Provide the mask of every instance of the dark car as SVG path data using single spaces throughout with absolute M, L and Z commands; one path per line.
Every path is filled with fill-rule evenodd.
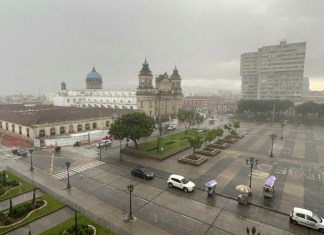
M 154 176 L 154 172 L 151 170 L 147 168 L 140 166 L 138 166 L 136 167 L 131 170 L 131 174 L 134 176 L 140 177 L 146 179 L 152 179 Z
M 24 149 L 15 149 L 11 151 L 13 152 L 12 153 L 15 155 L 26 157 L 27 157 L 28 153 L 28 151 Z

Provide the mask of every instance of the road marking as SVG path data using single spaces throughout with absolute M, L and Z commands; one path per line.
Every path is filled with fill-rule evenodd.
M 71 176 L 89 169 L 94 168 L 102 164 L 104 164 L 104 162 L 100 161 L 96 161 L 89 163 L 77 166 L 77 167 L 70 168 L 69 175 L 70 176 Z M 65 170 L 53 175 L 54 178 L 59 179 L 63 179 L 67 177 L 67 171 Z
M 116 190 L 116 188 L 109 185 L 105 185 L 108 187 Z
M 269 173 L 261 171 L 255 170 L 253 170 L 252 175 L 254 178 L 264 179 L 268 177 L 269 175 Z
M 136 198 L 145 202 L 147 202 L 149 201 L 142 198 L 138 197 L 137 197 Z
M 185 215 L 180 215 L 185 218 L 199 223 L 202 224 L 202 222 L 192 218 Z

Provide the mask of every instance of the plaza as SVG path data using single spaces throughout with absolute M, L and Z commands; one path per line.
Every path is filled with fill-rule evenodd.
M 283 130 L 283 139 L 278 138 L 273 141 L 273 157 L 270 157 L 271 143 L 270 134 L 275 133 L 280 137 L 282 130 L 280 123 L 242 123 L 239 132 L 247 132 L 246 136 L 216 156 L 210 158 L 199 167 L 178 163 L 177 158 L 192 151 L 191 149 L 161 161 L 138 157 L 123 155 L 123 162 L 119 160 L 120 141 L 114 141 L 112 147 L 102 152 L 102 161 L 99 161 L 98 153 L 95 147 L 90 145 L 78 148 L 68 147 L 63 148 L 61 155 L 55 155 L 53 176 L 50 175 L 51 149 L 36 151 L 33 155 L 35 172 L 29 173 L 29 159 L 23 158 L 14 159 L 9 156 L 2 163 L 17 171 L 26 178 L 32 179 L 37 186 L 47 192 L 51 192 L 75 209 L 93 216 L 98 216 L 103 223 L 112 224 L 122 230 L 132 234 L 246 234 L 245 230 L 247 226 L 256 226 L 258 232 L 262 234 L 318 234 L 318 232 L 303 227 L 289 224 L 288 212 L 295 206 L 310 209 L 323 216 L 324 207 L 322 178 L 324 170 L 323 148 L 324 136 L 323 127 L 319 126 L 292 124 L 287 124 Z M 249 198 L 249 204 L 246 206 L 237 204 L 237 193 L 235 186 L 241 184 L 248 185 L 250 169 L 246 162 L 251 156 L 258 160 L 258 164 L 253 168 L 252 185 L 253 194 Z M 195 191 L 187 194 L 180 190 L 167 188 L 166 179 L 172 173 L 183 175 L 195 182 L 197 187 Z M 130 169 L 139 163 L 152 169 L 156 175 L 153 180 L 147 181 L 133 177 L 130 173 Z M 263 198 L 262 188 L 266 178 L 271 175 L 276 175 L 275 193 L 273 198 Z M 131 222 L 124 222 L 129 210 L 127 184 L 134 184 L 133 201 L 133 213 L 136 219 Z M 217 179 L 216 197 L 208 198 L 203 185 L 210 179 Z M 64 190 L 67 180 L 65 162 L 71 161 L 70 175 L 71 190 Z

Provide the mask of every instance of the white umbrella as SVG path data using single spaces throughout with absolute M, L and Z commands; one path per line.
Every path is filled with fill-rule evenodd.
M 244 193 L 251 193 L 252 192 L 251 188 L 246 185 L 237 185 L 236 188 L 237 191 Z

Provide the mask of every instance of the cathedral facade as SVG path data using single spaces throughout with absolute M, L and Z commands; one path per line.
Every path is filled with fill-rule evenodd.
M 144 60 L 143 66 L 138 76 L 138 82 L 139 82 L 136 94 L 137 101 L 137 109 L 143 111 L 149 116 L 163 120 L 168 120 L 171 118 L 176 118 L 178 111 L 182 106 L 183 95 L 181 87 L 181 77 L 179 74 L 177 67 L 175 67 L 171 76 L 166 73 L 160 75 L 155 78 L 155 88 L 153 85 L 153 76 L 148 63 L 146 59 Z

